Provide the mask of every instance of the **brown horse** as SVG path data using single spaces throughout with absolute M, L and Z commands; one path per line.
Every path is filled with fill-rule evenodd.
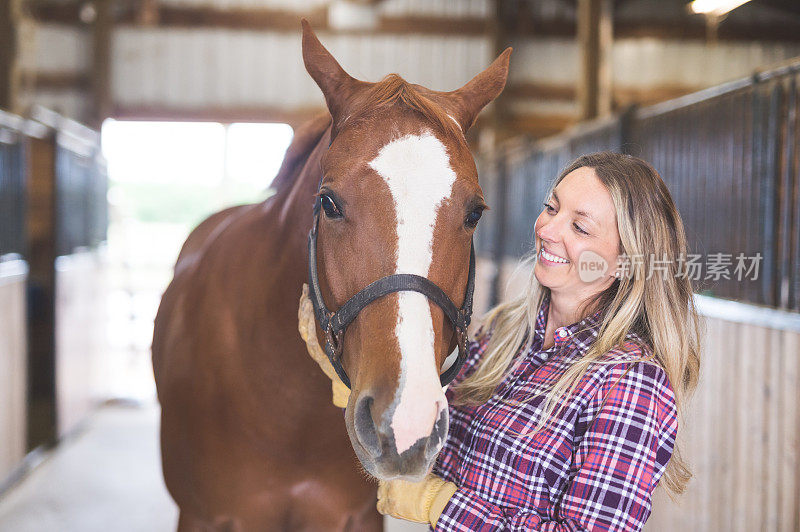
M 447 429 L 447 406 L 439 381 L 439 369 L 456 344 L 453 329 L 440 308 L 418 292 L 394 292 L 367 305 L 349 326 L 343 338 L 342 363 L 353 383 L 346 415 L 331 404 L 331 384 L 311 359 L 297 331 L 297 303 L 308 274 L 307 242 L 315 200 L 320 206 L 317 248 L 319 283 L 324 302 L 333 311 L 375 279 L 398 273 L 418 274 L 437 284 L 456 305 L 465 298 L 472 232 L 485 206 L 474 163 L 464 136 L 479 112 L 505 85 L 510 49 L 460 90 L 444 93 L 409 84 L 394 74 L 375 84 L 358 81 L 346 74 L 303 22 L 303 56 L 307 70 L 323 91 L 330 113 L 298 129 L 275 183 L 276 194 L 262 204 L 234 207 L 211 216 L 192 232 L 182 249 L 155 321 L 153 362 L 162 413 L 161 435 L 163 470 L 168 489 L 180 508 L 179 530 L 380 530 L 383 521 L 375 509 L 376 483 L 358 467 L 356 455 L 367 472 L 379 478 L 420 478 L 431 466 Z

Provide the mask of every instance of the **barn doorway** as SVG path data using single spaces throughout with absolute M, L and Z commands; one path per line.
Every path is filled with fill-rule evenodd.
M 110 350 L 105 371 L 105 396 L 144 402 L 153 401 L 155 393 L 150 357 L 153 321 L 163 291 L 171 279 L 173 266 L 181 245 L 191 230 L 209 214 L 232 205 L 262 201 L 270 194 L 269 186 L 278 171 L 285 152 L 294 134 L 290 125 L 273 123 L 157 122 L 106 120 L 101 128 L 103 153 L 108 162 L 109 184 L 108 196 L 109 202 L 107 301 L 108 339 Z

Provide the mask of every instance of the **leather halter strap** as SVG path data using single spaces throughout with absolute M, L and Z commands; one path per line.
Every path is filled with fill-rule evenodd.
M 317 319 L 326 336 L 324 350 L 338 376 L 347 387 L 351 387 L 350 380 L 341 363 L 343 336 L 347 327 L 357 316 L 360 311 L 375 300 L 391 293 L 403 291 L 412 291 L 420 293 L 439 306 L 452 324 L 457 337 L 458 349 L 457 359 L 451 365 L 440 377 L 441 386 L 448 384 L 459 372 L 466 358 L 467 352 L 467 328 L 470 322 L 473 302 L 475 271 L 475 258 L 474 243 L 471 243 L 469 270 L 465 297 L 462 305 L 459 309 L 446 294 L 434 283 L 424 277 L 413 274 L 396 274 L 381 278 L 371 283 L 344 303 L 338 311 L 332 312 L 325 306 L 318 279 L 316 242 L 320 211 L 320 202 L 318 198 L 314 206 L 314 221 L 308 237 L 310 296 Z

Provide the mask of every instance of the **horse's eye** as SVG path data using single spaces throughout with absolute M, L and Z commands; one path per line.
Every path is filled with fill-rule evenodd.
M 471 228 L 475 228 L 482 215 L 483 209 L 484 208 L 480 207 L 475 209 L 468 214 L 465 220 L 465 225 Z
M 321 205 L 325 213 L 328 218 L 342 218 L 342 212 L 331 197 L 325 194 L 320 196 Z

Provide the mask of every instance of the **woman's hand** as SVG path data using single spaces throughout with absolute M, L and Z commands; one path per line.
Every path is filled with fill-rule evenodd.
M 310 356 L 320 367 L 332 383 L 332 401 L 335 406 L 342 408 L 346 408 L 349 398 L 350 390 L 339 378 L 318 342 L 316 331 L 316 324 L 313 305 L 308 296 L 308 285 L 304 283 L 298 309 L 298 331 L 305 342 Z
M 426 478 L 418 482 L 410 482 L 402 480 L 383 481 L 379 482 L 377 508 L 379 513 L 411 521 L 429 524 L 434 527 L 447 503 L 456 491 L 456 485 L 446 481 L 433 474 L 428 474 Z

